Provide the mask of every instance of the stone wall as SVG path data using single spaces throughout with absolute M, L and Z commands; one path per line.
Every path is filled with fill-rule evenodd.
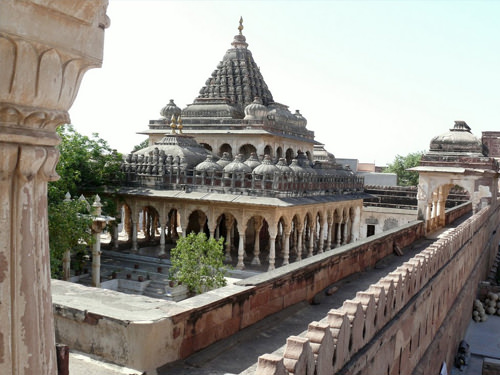
M 454 355 L 469 323 L 473 301 L 479 280 L 485 277 L 497 251 L 500 238 L 498 214 L 499 210 L 497 206 L 484 209 L 454 229 L 419 254 L 366 290 L 358 292 L 356 298 L 345 301 L 342 308 L 329 311 L 326 323 L 311 322 L 306 337 L 289 337 L 283 357 L 267 354 L 259 358 L 257 374 L 283 374 L 296 373 L 321 375 L 337 372 L 341 374 L 438 374 L 443 362 L 452 365 Z
M 72 349 L 98 355 L 109 361 L 144 371 L 151 371 L 164 364 L 185 357 L 258 321 L 269 315 L 301 301 L 310 300 L 318 293 L 331 284 L 351 274 L 374 266 L 377 261 L 392 253 L 395 244 L 402 248 L 423 236 L 423 222 L 415 222 L 399 228 L 350 244 L 239 282 L 235 285 L 224 287 L 177 303 L 140 296 L 126 295 L 112 291 L 92 288 L 56 280 L 52 281 L 56 335 L 57 341 L 68 345 Z

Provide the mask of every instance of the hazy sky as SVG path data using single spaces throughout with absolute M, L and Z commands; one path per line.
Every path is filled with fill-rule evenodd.
M 361 162 L 374 162 L 379 165 L 391 162 L 396 154 L 427 150 L 432 137 L 445 132 L 458 120 L 466 121 L 476 136 L 487 130 L 500 130 L 500 1 L 258 1 L 138 1 L 110 0 L 108 11 L 112 26 L 106 30 L 103 67 L 87 72 L 70 114 L 76 129 L 85 134 L 96 132 L 120 152 L 127 153 L 146 137 L 135 133 L 147 129 L 148 120 L 160 118 L 159 111 L 172 98 L 181 109 L 192 102 L 225 53 L 236 34 L 240 15 L 245 20 L 243 33 L 275 101 L 288 105 L 293 113 L 298 108 L 308 121 L 307 127 L 315 132 L 316 139 L 338 158 L 356 158 Z

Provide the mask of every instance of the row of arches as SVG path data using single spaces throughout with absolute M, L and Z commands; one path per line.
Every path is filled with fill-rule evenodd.
M 269 155 L 275 162 L 281 158 L 285 158 L 288 165 L 303 151 L 299 148 L 295 149 L 291 147 L 284 149 L 284 147 L 279 146 L 274 149 L 270 144 L 266 145 L 263 147 L 259 146 L 259 150 L 255 145 L 247 143 L 240 146 L 237 150 L 227 143 L 222 144 L 217 150 L 214 150 L 212 146 L 205 142 L 200 142 L 201 145 L 210 152 L 216 152 L 217 156 L 222 157 L 226 152 L 231 160 L 238 154 L 243 155 L 243 160 L 248 159 L 252 153 L 262 156 L 265 155 Z M 311 163 L 313 159 L 312 154 L 308 149 L 304 153 Z
M 272 270 L 279 265 L 285 265 L 352 242 L 359 239 L 360 217 L 362 201 L 354 201 L 319 204 L 309 208 L 293 207 L 288 208 L 272 207 L 265 209 L 246 209 L 229 205 L 223 208 L 209 202 L 198 205 L 182 202 L 147 202 L 140 200 L 132 200 L 124 204 L 122 221 L 133 251 L 138 251 L 138 233 L 142 232 L 146 240 L 155 241 L 160 244 L 160 254 L 165 252 L 167 242 L 175 243 L 175 239 L 192 232 L 204 232 L 208 237 L 223 238 L 226 261 L 235 264 L 237 269 L 244 269 L 246 265 L 257 265 L 268 264 L 268 269 Z

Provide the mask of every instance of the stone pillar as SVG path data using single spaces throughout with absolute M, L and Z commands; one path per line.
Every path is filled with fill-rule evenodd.
M 346 245 L 344 244 L 348 243 L 349 223 L 349 218 L 347 218 L 343 221 L 345 221 L 344 226 L 343 236 L 342 245 Z
M 240 233 L 239 237 L 238 256 L 238 262 L 236 268 L 237 269 L 242 270 L 245 268 L 243 260 L 244 260 L 245 252 L 245 232 L 243 229 Z
M 166 244 L 165 235 L 165 229 L 166 225 L 165 224 L 162 220 L 164 220 L 163 218 L 161 221 L 160 219 L 160 250 L 158 255 L 162 255 L 165 254 L 165 242 Z
M 302 260 L 302 241 L 304 228 L 300 227 L 298 229 L 297 241 L 296 245 L 297 251 L 297 256 L 296 260 L 298 261 Z
M 319 234 L 319 238 L 318 253 L 323 253 L 324 249 L 324 242 L 325 224 L 326 224 L 323 216 L 321 216 L 320 219 Z
M 137 252 L 138 250 L 138 233 L 139 217 L 139 213 L 134 212 L 137 210 L 132 210 L 131 218 L 132 234 L 132 244 L 131 251 L 133 252 Z
M 69 281 L 71 277 L 70 273 L 71 257 L 71 253 L 70 249 L 69 249 L 64 252 L 64 253 L 62 261 L 63 263 L 63 280 L 68 281 Z
M 234 218 L 225 216 L 226 232 L 226 255 L 225 257 L 226 261 L 231 262 L 232 260 L 231 254 L 232 238 L 233 237 L 232 232 L 233 228 Z
M 332 224 L 333 218 L 332 216 L 328 216 L 327 221 L 327 240 L 326 249 L 329 250 L 331 249 L 332 239 Z
M 275 245 L 277 233 L 276 225 L 272 225 L 272 227 L 270 223 L 269 228 L 269 239 L 270 243 L 269 254 L 269 264 L 268 271 L 274 270 L 275 268 L 275 260 L 276 256 L 275 251 Z
M 260 217 L 255 217 L 254 220 L 254 249 L 253 258 L 251 262 L 252 265 L 259 265 L 261 264 L 259 256 L 260 254 L 260 232 L 263 225 L 263 219 Z
M 101 246 L 100 235 L 106 224 L 106 223 L 99 220 L 94 220 L 92 227 L 92 231 L 94 238 L 94 242 L 92 252 L 92 286 L 100 288 L 101 285 L 100 280 L 100 266 Z
M 315 230 L 315 225 L 313 224 L 312 223 L 309 227 L 309 238 L 308 249 L 308 253 L 307 257 L 312 257 L 313 255 L 314 246 Z
M 339 220 L 337 228 L 337 236 L 336 241 L 337 247 L 341 246 L 342 240 L 342 235 L 341 228 L 342 222 L 343 221 Z
M 290 230 L 285 228 L 284 231 L 284 242 L 283 261 L 283 265 L 285 265 L 289 264 L 289 259 L 290 239 Z
M 71 3 L 28 0 L 23 1 L 1 0 L 0 5 L 0 120 L 0 368 L 0 374 L 30 375 L 34 374 L 55 375 L 57 371 L 55 342 L 50 285 L 50 269 L 47 212 L 47 182 L 58 179 L 54 169 L 58 160 L 56 127 L 70 122 L 67 111 L 73 102 L 85 70 L 101 65 L 104 30 L 109 21 L 105 15 L 107 1 L 94 1 L 76 0 Z

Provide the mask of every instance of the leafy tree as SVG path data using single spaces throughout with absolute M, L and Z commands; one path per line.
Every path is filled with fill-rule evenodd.
M 147 138 L 140 143 L 134 146 L 133 151 L 134 152 L 142 149 L 148 147 L 149 143 L 149 139 Z
M 63 256 L 66 251 L 85 253 L 87 246 L 92 245 L 93 239 L 91 232 L 92 219 L 88 213 L 86 203 L 78 200 L 62 200 L 64 201 L 50 203 L 48 211 L 49 241 L 51 269 L 51 276 L 54 278 L 62 278 L 62 271 Z
M 58 133 L 61 138 L 61 142 L 58 147 L 60 152 L 60 159 L 58 164 L 56 170 L 60 177 L 59 181 L 51 182 L 49 185 L 48 197 L 50 202 L 58 202 L 63 200 L 66 193 L 68 192 L 73 196 L 77 196 L 84 192 L 98 193 L 107 187 L 119 185 L 123 175 L 120 170 L 123 157 L 109 146 L 107 142 L 99 137 L 96 132 L 90 137 L 85 136 L 77 132 L 72 125 L 68 125 L 58 128 Z
M 398 180 L 398 186 L 417 186 L 419 177 L 418 172 L 411 171 L 407 171 L 406 169 L 418 166 L 421 158 L 424 153 L 423 150 L 419 152 L 410 153 L 405 156 L 397 155 L 392 163 L 391 163 L 385 168 L 384 173 L 396 173 Z
M 56 171 L 61 178 L 57 181 L 49 183 L 48 190 L 49 246 L 51 254 L 52 277 L 61 277 L 62 259 L 65 251 L 80 251 L 91 243 L 90 229 L 92 220 L 88 217 L 81 214 L 85 212 L 84 203 L 75 201 L 64 202 L 65 194 L 69 192 L 71 196 L 75 197 L 83 193 L 98 193 L 105 189 L 109 192 L 113 185 L 118 187 L 122 175 L 121 171 L 122 155 L 111 149 L 107 142 L 94 133 L 90 138 L 77 132 L 71 124 L 58 128 L 57 132 L 61 138 L 61 142 L 58 148 L 60 152 L 60 158 Z M 112 196 L 103 198 L 103 212 L 114 216 L 116 212 L 116 203 Z
M 186 237 L 179 238 L 175 248 L 171 250 L 171 263 L 170 276 L 172 280 L 186 285 L 191 293 L 201 293 L 205 289 L 214 289 L 226 285 L 225 275 L 226 269 L 223 263 L 224 256 L 223 249 L 224 238 L 217 240 L 211 238 L 207 240 L 205 233 L 200 233 L 196 234 L 192 232 Z

